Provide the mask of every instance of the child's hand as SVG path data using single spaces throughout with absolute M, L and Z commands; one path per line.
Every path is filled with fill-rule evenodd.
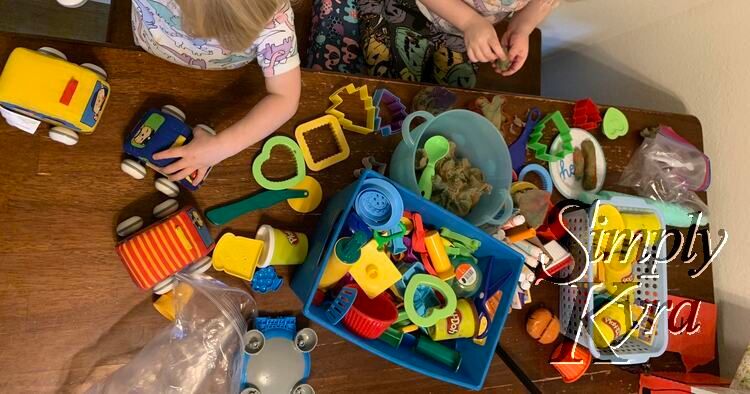
M 475 63 L 480 62 L 489 62 L 493 63 L 497 60 L 506 60 L 507 56 L 499 40 L 496 32 L 492 24 L 476 13 L 476 16 L 467 24 L 463 31 L 468 56 L 470 61 Z
M 508 49 L 508 56 L 511 63 L 509 68 L 502 72 L 494 63 L 493 66 L 496 72 L 504 76 L 510 76 L 517 72 L 524 64 L 528 56 L 529 48 L 529 36 L 530 32 L 527 32 L 526 29 L 521 29 L 513 28 L 512 23 L 503 35 L 501 42 L 503 47 Z
M 153 155 L 154 159 L 159 160 L 173 158 L 180 158 L 179 160 L 162 168 L 162 172 L 168 175 L 171 181 L 178 181 L 186 178 L 194 173 L 196 174 L 193 180 L 193 184 L 197 186 L 202 181 L 210 167 L 222 161 L 228 156 L 225 152 L 217 137 L 209 133 L 201 127 L 193 128 L 193 139 L 189 144 L 182 146 L 168 149 L 157 153 Z

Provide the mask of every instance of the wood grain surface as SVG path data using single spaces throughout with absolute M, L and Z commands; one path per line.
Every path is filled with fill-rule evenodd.
M 136 289 L 114 252 L 116 222 L 136 213 L 149 218 L 152 207 L 165 199 L 153 188 L 153 173 L 139 182 L 119 171 L 124 136 L 145 109 L 173 103 L 186 111 L 189 124 L 206 123 L 220 130 L 240 118 L 264 95 L 262 76 L 255 66 L 229 72 L 202 72 L 176 66 L 142 52 L 0 35 L 0 63 L 4 63 L 13 47 L 21 46 L 35 48 L 45 45 L 59 47 L 74 63 L 94 62 L 108 70 L 113 93 L 96 133 L 82 137 L 77 146 L 67 147 L 49 140 L 44 127 L 34 136 L 0 123 L 0 215 L 3 224 L 0 234 L 0 393 L 79 392 L 126 363 L 155 333 L 169 324 L 150 306 L 151 296 Z M 320 392 L 430 392 L 437 393 L 458 392 L 457 388 L 405 370 L 356 347 L 325 330 L 319 329 L 320 347 L 314 351 L 310 383 Z M 511 312 L 501 339 L 503 347 L 543 391 L 586 390 L 637 391 L 638 376 L 608 365 L 595 365 L 576 385 L 565 385 L 547 361 L 553 347 L 537 345 L 524 331 L 526 310 Z M 183 190 L 178 200 L 206 208 L 262 190 L 250 176 L 250 164 L 261 145 L 255 145 L 215 167 L 204 187 L 191 195 Z M 304 72 L 302 101 L 299 113 L 276 133 L 291 136 L 296 125 L 321 115 L 327 106 L 329 93 L 348 82 L 367 83 L 370 89 L 385 85 L 408 103 L 420 85 L 355 78 L 346 75 Z M 372 155 L 385 162 L 401 137 L 365 136 L 346 132 L 352 153 L 348 160 L 314 175 L 322 185 L 327 198 L 354 180 L 352 174 L 364 156 Z M 295 213 L 284 203 L 263 211 L 244 216 L 225 227 L 212 229 L 214 236 L 228 230 L 251 237 L 262 223 L 313 234 L 321 209 L 307 215 Z M 634 130 L 662 123 L 669 124 L 695 145 L 702 147 L 701 126 L 696 117 L 624 108 Z M 691 281 L 685 271 L 692 266 L 675 263 L 669 266 L 670 292 L 710 301 L 713 297 L 711 270 Z M 615 141 L 601 140 L 608 161 L 607 184 L 613 184 L 641 140 L 636 131 Z M 287 284 L 294 268 L 280 268 L 286 282 L 278 293 L 255 296 L 263 314 L 299 313 L 301 305 Z M 537 106 L 544 112 L 560 110 L 569 117 L 572 103 L 533 97 L 507 95 L 506 113 L 523 117 L 529 107 Z M 496 357 L 485 384 L 485 392 L 525 391 L 509 369 Z M 534 304 L 544 303 L 556 311 L 558 288 L 548 283 L 533 289 Z M 266 172 L 281 177 L 293 171 L 287 160 L 273 160 L 265 165 Z M 462 105 L 487 91 L 456 91 Z M 242 281 L 211 271 L 212 275 L 233 285 L 247 287 Z M 679 368 L 671 354 L 658 361 L 667 368 Z M 512 141 L 518 132 L 505 130 L 506 141 Z M 361 120 L 361 114 L 353 110 L 352 119 Z

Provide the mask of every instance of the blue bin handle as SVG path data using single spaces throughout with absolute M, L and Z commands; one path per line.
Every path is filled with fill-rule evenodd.
M 501 190 L 505 195 L 505 197 L 502 206 L 503 210 L 502 214 L 489 219 L 487 223 L 494 225 L 501 226 L 510 219 L 513 211 L 513 201 L 509 192 L 505 190 Z
M 404 120 L 402 124 L 402 132 L 403 140 L 409 148 L 416 149 L 416 144 L 421 136 L 417 136 L 416 141 L 412 138 L 411 133 L 411 123 L 415 118 L 420 117 L 424 119 L 428 123 L 432 121 L 436 117 L 429 112 L 423 111 L 417 111 L 408 115 Z

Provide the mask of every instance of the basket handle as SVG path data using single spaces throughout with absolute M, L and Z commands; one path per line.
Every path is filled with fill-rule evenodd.
M 423 118 L 428 123 L 432 121 L 436 117 L 429 112 L 423 111 L 417 111 L 408 115 L 404 120 L 402 124 L 402 134 L 403 140 L 410 149 L 416 146 L 416 142 L 419 140 L 419 136 L 417 136 L 416 140 L 412 137 L 411 132 L 411 124 L 414 119 L 418 117 Z
M 486 222 L 492 225 L 501 226 L 505 224 L 512 214 L 513 208 L 513 201 L 510 194 L 507 190 L 503 189 L 502 191 L 504 194 L 504 199 L 501 208 L 503 209 L 503 213 L 491 218 Z

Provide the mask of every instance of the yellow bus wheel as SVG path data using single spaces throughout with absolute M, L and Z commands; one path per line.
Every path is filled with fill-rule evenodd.
M 60 58 L 67 61 L 67 57 L 64 53 L 59 50 L 55 48 L 49 47 L 42 47 L 37 50 L 37 51 L 44 54 Z
M 51 128 L 48 133 L 50 138 L 54 141 L 70 146 L 74 145 L 78 142 L 79 138 L 78 134 L 74 131 L 63 127 L 56 126 Z
M 108 79 L 108 75 L 106 71 L 101 67 L 97 65 L 90 63 L 84 63 L 80 65 L 82 66 L 81 67 L 88 69 L 94 72 L 101 78 L 106 81 Z

